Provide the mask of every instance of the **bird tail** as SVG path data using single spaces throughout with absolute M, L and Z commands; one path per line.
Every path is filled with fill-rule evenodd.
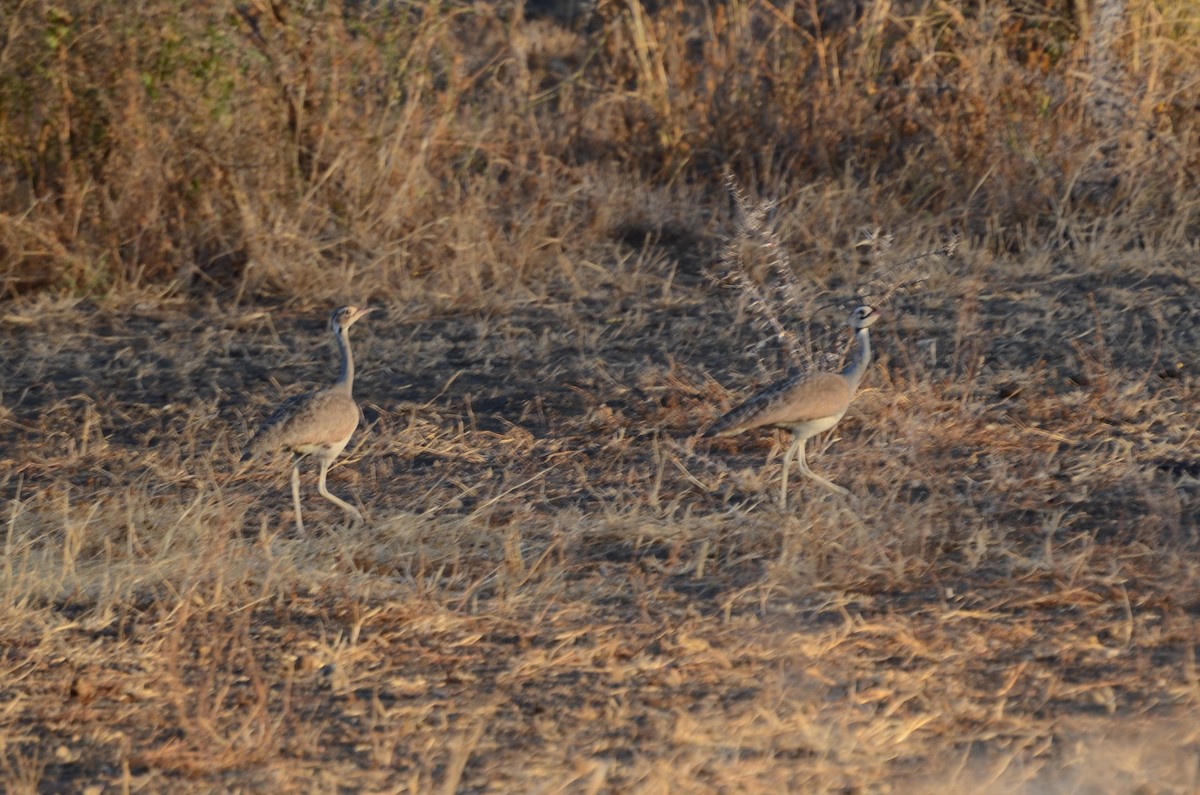
M 775 396 L 773 391 L 755 396 L 732 409 L 714 422 L 704 434 L 704 438 L 715 438 L 736 435 L 755 425 L 757 419 L 770 409 L 771 403 Z
M 720 417 L 705 431 L 702 438 L 716 438 L 737 433 L 737 430 L 731 427 L 741 420 L 740 413 L 735 410 Z
M 244 464 L 259 456 L 263 449 L 264 445 L 264 434 L 261 428 L 246 442 L 242 450 L 240 462 Z

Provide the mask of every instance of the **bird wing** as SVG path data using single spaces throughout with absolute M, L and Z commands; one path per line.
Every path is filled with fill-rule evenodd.
M 340 391 L 323 390 L 294 396 L 283 402 L 258 429 L 247 445 L 242 461 L 283 448 L 293 449 L 315 445 L 330 445 L 349 437 L 358 426 L 361 411 L 352 398 Z
M 771 426 L 785 426 L 833 416 L 840 416 L 848 404 L 851 394 L 845 379 L 836 373 L 821 372 L 803 375 L 777 382 L 756 394 L 721 417 L 704 433 L 708 437 L 733 435 L 752 428 Z

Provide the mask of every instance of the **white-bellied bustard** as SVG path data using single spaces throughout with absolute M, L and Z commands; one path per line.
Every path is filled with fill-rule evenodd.
M 814 473 L 808 466 L 804 449 L 807 439 L 836 425 L 846 412 L 866 371 L 871 356 L 869 328 L 878 318 L 878 311 L 869 306 L 860 306 L 851 313 L 849 321 L 858 345 L 856 356 L 841 372 L 820 372 L 801 375 L 775 383 L 753 396 L 718 419 L 705 433 L 705 437 L 719 437 L 735 435 L 747 430 L 763 427 L 780 427 L 792 432 L 794 440 L 784 456 L 780 505 L 786 507 L 788 477 L 791 460 L 795 457 L 803 474 L 840 494 L 848 494 L 847 490 Z
M 299 533 L 304 533 L 299 487 L 300 464 L 308 456 L 316 456 L 320 465 L 318 488 L 320 494 L 360 521 L 363 517 L 356 508 L 329 492 L 326 486 L 327 473 L 332 463 L 343 450 L 360 422 L 361 412 L 353 398 L 354 362 L 348 337 L 349 327 L 373 309 L 345 306 L 334 310 L 330 317 L 329 327 L 335 338 L 341 357 L 340 374 L 332 385 L 323 389 L 295 396 L 282 403 L 259 428 L 248 443 L 242 457 L 243 462 L 285 449 L 294 455 L 291 482 L 296 522 Z

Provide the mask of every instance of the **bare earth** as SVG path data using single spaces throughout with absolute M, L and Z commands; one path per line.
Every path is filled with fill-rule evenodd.
M 707 445 L 696 437 L 721 411 L 773 375 L 756 364 L 737 297 L 699 279 L 683 287 L 650 270 L 623 274 L 605 294 L 520 307 L 500 316 L 419 317 L 387 305 L 353 331 L 366 422 L 330 478 L 331 489 L 363 507 L 368 521 L 354 528 L 304 480 L 311 537 L 295 537 L 284 463 L 236 476 L 237 447 L 275 401 L 333 377 L 333 348 L 320 315 L 272 311 L 221 314 L 174 303 L 147 310 L 59 301 L 3 317 L 5 459 L 0 483 L 9 495 L 3 567 L 6 777 L 47 792 L 263 789 L 405 791 L 959 791 L 1186 792 L 1196 788 L 1196 612 L 1200 609 L 1196 414 L 1197 324 L 1187 321 L 1198 287 L 1192 271 L 1159 263 L 1134 280 L 1049 274 L 937 279 L 876 326 L 877 360 L 833 442 L 813 445 L 812 466 L 854 492 L 844 499 L 802 483 L 787 513 L 774 505 L 781 445 L 767 432 Z

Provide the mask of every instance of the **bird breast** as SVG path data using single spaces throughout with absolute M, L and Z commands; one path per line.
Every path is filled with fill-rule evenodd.
M 307 448 L 323 448 L 344 444 L 358 427 L 360 411 L 356 403 L 350 396 L 340 392 L 320 392 L 299 412 L 291 423 L 285 444 L 299 452 L 311 452 Z

